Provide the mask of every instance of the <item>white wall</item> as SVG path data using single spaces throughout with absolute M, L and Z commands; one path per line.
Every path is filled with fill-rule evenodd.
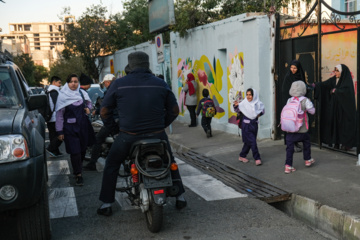
M 229 121 L 231 115 L 229 96 L 229 91 L 232 87 L 228 80 L 230 72 L 229 67 L 232 63 L 233 57 L 242 55 L 244 64 L 241 64 L 242 70 L 244 74 L 242 91 L 246 91 L 246 89 L 251 87 L 256 89 L 259 93 L 260 100 L 265 104 L 266 113 L 260 120 L 259 131 L 258 138 L 271 138 L 272 127 L 274 123 L 274 119 L 272 115 L 274 107 L 274 83 L 271 68 L 274 61 L 270 36 L 270 26 L 268 16 L 256 14 L 252 15 L 246 14 L 242 14 L 214 23 L 189 30 L 187 36 L 182 38 L 176 33 L 171 33 L 172 84 L 172 88 L 175 95 L 180 98 L 179 93 L 182 87 L 181 81 L 187 75 L 177 64 L 185 59 L 192 61 L 192 70 L 201 88 L 206 88 L 211 89 L 211 95 L 219 100 L 219 106 L 225 111 L 225 115 L 213 119 L 212 128 L 236 134 L 237 134 L 237 126 Z M 215 75 L 215 81 L 212 87 L 201 84 L 197 75 L 199 69 L 206 69 L 205 65 L 209 65 L 217 72 L 207 75 Z M 177 118 L 181 121 L 190 122 L 190 118 L 187 109 L 182 115 Z M 198 92 L 198 100 L 203 96 Z

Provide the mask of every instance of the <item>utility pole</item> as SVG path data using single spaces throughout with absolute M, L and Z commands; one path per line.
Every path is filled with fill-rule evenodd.
M 320 82 L 321 82 L 321 71 L 322 67 L 321 60 L 322 51 L 321 38 L 321 0 L 316 0 L 318 1 L 317 12 L 318 31 L 318 46 L 317 65 L 317 81 Z M 318 129 L 318 137 L 319 135 L 318 143 L 321 150 L 322 145 L 321 140 L 320 126 Z M 320 124 L 320 113 L 318 116 L 318 121 Z

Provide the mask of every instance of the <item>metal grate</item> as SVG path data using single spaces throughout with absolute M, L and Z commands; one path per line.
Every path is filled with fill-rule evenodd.
M 190 150 L 186 152 L 175 152 L 174 155 L 175 156 L 189 164 L 200 169 L 204 172 L 214 177 L 230 187 L 241 193 L 246 194 L 250 197 L 253 197 L 269 203 L 284 201 L 289 200 L 292 194 L 268 183 L 251 176 L 240 171 L 225 165 L 213 159 Z

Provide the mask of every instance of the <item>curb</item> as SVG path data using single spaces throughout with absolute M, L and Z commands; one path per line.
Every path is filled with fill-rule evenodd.
M 303 222 L 312 227 L 322 231 L 338 239 L 353 239 L 360 240 L 360 216 L 356 215 L 352 215 L 346 212 L 330 207 L 312 199 L 296 194 L 291 194 L 291 200 L 280 202 L 270 204 L 290 216 Z M 174 142 L 173 140 L 169 139 L 173 152 L 177 152 L 179 151 L 186 152 L 192 149 Z

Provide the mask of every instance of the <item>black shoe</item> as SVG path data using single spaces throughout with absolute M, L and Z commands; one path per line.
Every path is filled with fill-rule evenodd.
M 210 130 L 207 130 L 206 133 L 208 139 L 211 135 L 211 134 Z
M 96 171 L 97 169 L 96 168 L 96 164 L 91 162 L 90 161 L 87 165 L 83 166 L 83 170 L 88 171 Z
M 81 176 L 76 176 L 76 185 L 79 186 L 83 186 L 84 184 L 83 177 Z
M 176 200 L 176 208 L 180 210 L 181 209 L 185 208 L 187 206 L 187 202 L 185 201 Z
M 111 216 L 112 214 L 112 207 L 107 207 L 105 208 L 98 208 L 97 210 L 97 214 L 100 215 L 107 216 Z
M 339 144 L 335 144 L 334 147 L 334 149 L 339 149 L 340 145 L 339 147 Z
M 196 127 L 196 125 L 190 125 L 192 124 L 188 125 L 188 127 Z
M 56 157 L 63 156 L 58 154 L 59 153 L 52 152 L 47 149 L 45 150 L 49 153 L 50 157 Z

